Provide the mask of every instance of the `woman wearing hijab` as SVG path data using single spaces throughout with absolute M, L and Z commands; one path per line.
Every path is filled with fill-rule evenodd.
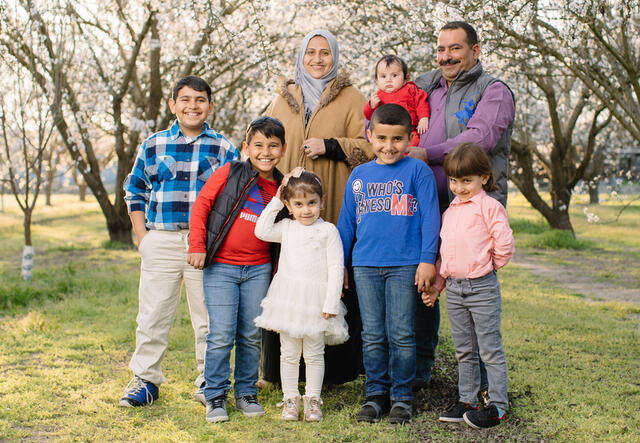
M 332 223 L 337 223 L 346 183 L 350 173 L 350 167 L 369 161 L 373 157 L 371 146 L 364 138 L 364 118 L 362 112 L 366 99 L 351 83 L 347 73 L 339 71 L 339 50 L 337 41 L 333 34 L 325 30 L 315 30 L 306 35 L 298 52 L 295 70 L 295 79 L 281 79 L 278 86 L 278 95 L 266 110 L 265 115 L 277 118 L 284 124 L 287 149 L 277 167 L 285 174 L 299 165 L 318 175 L 323 183 L 325 199 L 321 217 Z M 340 384 L 355 379 L 361 371 L 361 358 L 362 350 L 360 334 L 361 325 L 356 293 L 352 290 L 346 290 L 343 299 L 347 309 L 347 321 L 351 338 L 344 345 L 325 347 L 325 384 Z M 265 331 L 263 335 L 262 366 L 264 381 L 279 382 L 279 339 L 276 333 Z

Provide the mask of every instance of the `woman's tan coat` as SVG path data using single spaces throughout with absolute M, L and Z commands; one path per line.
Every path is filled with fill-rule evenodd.
M 346 73 L 339 73 L 335 80 L 329 83 L 322 95 L 319 104 L 311 116 L 306 128 L 304 122 L 304 108 L 301 89 L 293 80 L 281 79 L 278 86 L 278 95 L 266 110 L 265 115 L 277 118 L 284 124 L 287 149 L 277 168 L 285 174 L 299 165 L 315 173 L 322 179 L 325 196 L 325 208 L 321 213 L 322 219 L 336 224 L 343 198 L 344 190 L 351 168 L 343 161 L 330 160 L 321 155 L 315 161 L 307 157 L 302 148 L 304 140 L 311 138 L 327 139 L 332 138 L 336 139 L 347 156 L 347 160 L 352 167 L 373 158 L 371 146 L 364 138 L 364 122 L 363 109 L 366 99 L 351 83 Z

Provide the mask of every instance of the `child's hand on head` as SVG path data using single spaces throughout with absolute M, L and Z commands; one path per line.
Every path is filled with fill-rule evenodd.
M 337 314 L 331 314 L 323 312 L 323 314 L 322 314 L 324 319 L 329 319 L 337 316 L 335 315 Z
M 427 131 L 429 122 L 429 118 L 425 117 L 421 119 L 420 119 L 417 126 L 417 132 L 420 134 L 422 134 Z
M 305 170 L 303 167 L 299 166 L 295 168 L 288 174 L 291 177 L 299 178 L 301 175 Z
M 283 177 L 281 185 L 280 185 L 275 196 L 280 199 L 280 194 L 282 189 L 287 186 L 288 182 L 291 177 L 299 178 L 304 171 L 303 167 L 298 166 L 288 173 Z
M 379 105 L 381 100 L 380 99 L 378 96 L 377 92 L 374 92 L 370 97 L 369 101 L 370 103 L 371 108 L 375 108 Z

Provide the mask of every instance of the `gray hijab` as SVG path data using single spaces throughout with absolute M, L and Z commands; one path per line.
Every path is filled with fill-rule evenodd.
M 328 31 L 319 29 L 308 33 L 303 40 L 297 58 L 295 70 L 295 83 L 301 86 L 306 117 L 310 116 L 318 105 L 320 98 L 328 83 L 337 76 L 339 61 L 339 50 L 337 41 L 334 35 Z M 333 57 L 333 65 L 330 71 L 326 75 L 319 79 L 314 79 L 306 70 L 303 64 L 305 53 L 310 40 L 316 36 L 322 36 L 327 40 Z

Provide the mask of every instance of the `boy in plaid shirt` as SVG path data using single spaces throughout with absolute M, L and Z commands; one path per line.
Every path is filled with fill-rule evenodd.
M 187 265 L 187 255 L 190 211 L 198 193 L 206 181 L 217 168 L 238 157 L 238 150 L 222 135 L 211 129 L 205 121 L 213 108 L 210 86 L 202 78 L 191 76 L 179 80 L 173 88 L 169 106 L 177 120 L 169 129 L 153 134 L 141 144 L 132 171 L 124 182 L 125 197 L 142 259 L 139 292 L 139 310 L 137 318 L 136 348 L 129 365 L 135 375 L 125 390 L 119 404 L 126 407 L 152 404 L 158 397 L 158 385 L 166 381 L 160 366 L 167 347 L 169 331 L 172 325 L 180 294 L 181 284 L 184 279 L 191 319 L 195 334 L 196 357 L 199 375 L 194 383 L 198 388 L 195 398 L 204 403 L 204 380 L 203 376 L 208 318 L 203 296 L 202 271 Z

